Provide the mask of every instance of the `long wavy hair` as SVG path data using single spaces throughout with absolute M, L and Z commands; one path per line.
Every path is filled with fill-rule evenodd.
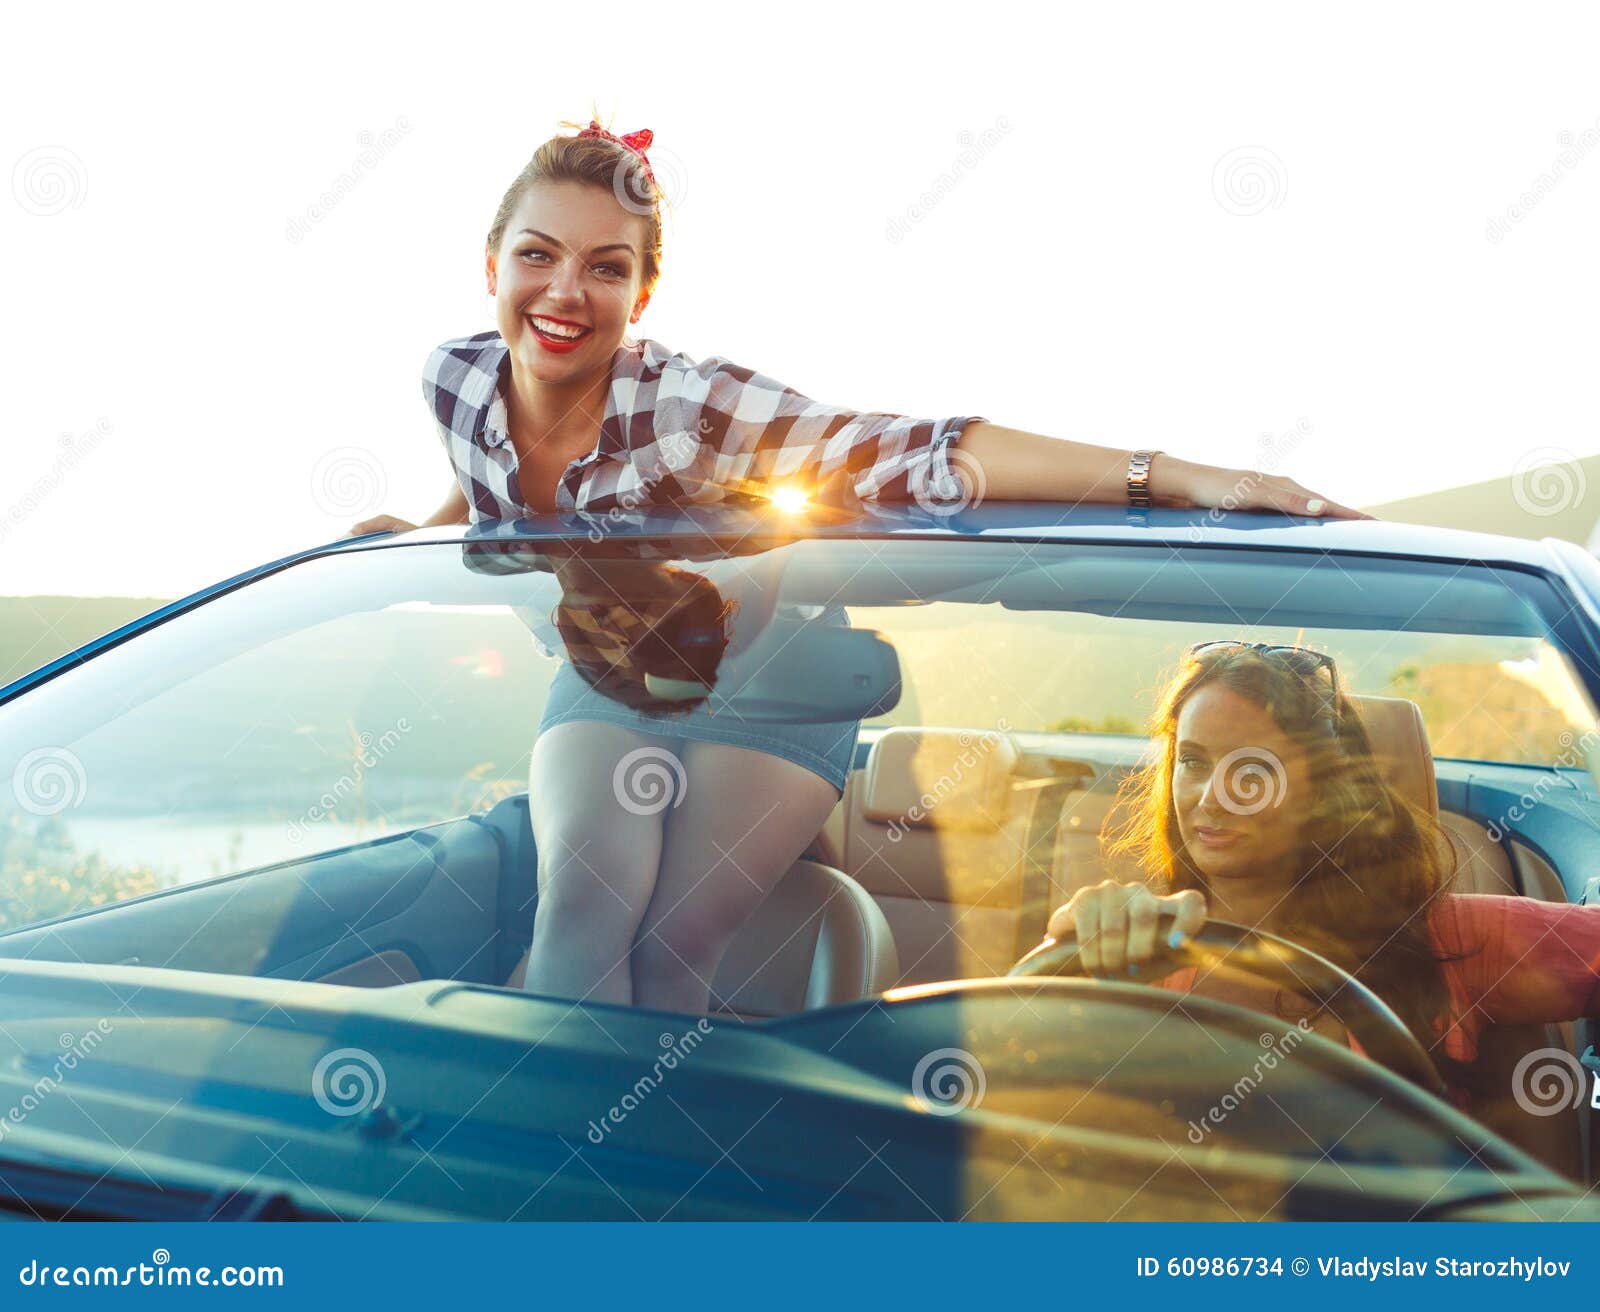
M 1317 951 L 1359 979 L 1387 1002 L 1434 1058 L 1448 1082 L 1470 1084 L 1470 1073 L 1445 1055 L 1434 1025 L 1449 1012 L 1449 995 L 1440 962 L 1456 958 L 1437 950 L 1428 929 L 1429 911 L 1456 874 L 1453 850 L 1434 819 L 1396 792 L 1381 775 L 1366 728 L 1331 663 L 1239 645 L 1189 652 L 1159 699 L 1149 728 L 1158 750 L 1150 763 L 1124 780 L 1108 839 L 1107 852 L 1136 858 L 1152 882 L 1171 892 L 1192 888 L 1208 894 L 1207 880 L 1191 859 L 1181 838 L 1173 796 L 1178 716 L 1187 699 L 1207 684 L 1227 688 L 1268 711 L 1287 736 L 1306 751 L 1311 795 L 1304 811 L 1291 892 L 1274 917 L 1283 936 Z M 1235 790 L 1274 786 L 1257 765 L 1255 778 L 1234 779 Z

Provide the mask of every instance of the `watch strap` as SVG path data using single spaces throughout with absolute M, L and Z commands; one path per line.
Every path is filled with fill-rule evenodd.
M 1131 453 L 1127 473 L 1127 493 L 1130 506 L 1148 508 L 1152 503 L 1149 485 L 1151 466 L 1154 459 L 1162 452 L 1155 450 L 1139 450 Z

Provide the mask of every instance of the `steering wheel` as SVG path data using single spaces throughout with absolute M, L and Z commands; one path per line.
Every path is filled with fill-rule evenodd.
M 1447 1090 L 1429 1054 L 1395 1012 L 1367 986 L 1329 960 L 1284 938 L 1224 921 L 1208 920 L 1194 937 L 1175 950 L 1166 944 L 1175 917 L 1163 912 L 1157 933 L 1157 955 L 1139 964 L 1129 979 L 1134 983 L 1151 982 L 1184 967 L 1212 967 L 1224 961 L 1258 979 L 1309 998 L 1320 1007 L 1328 1007 L 1336 996 L 1341 1004 L 1335 1014 L 1355 1036 L 1372 1059 L 1441 1097 Z M 1061 939 L 1047 938 L 1012 967 L 1007 977 L 1087 977 L 1074 934 Z

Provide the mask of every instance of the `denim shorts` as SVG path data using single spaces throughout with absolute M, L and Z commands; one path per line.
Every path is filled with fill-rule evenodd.
M 688 714 L 662 716 L 637 711 L 592 689 L 569 662 L 563 662 L 553 680 L 539 726 L 539 734 L 557 724 L 578 721 L 596 721 L 619 725 L 668 739 L 721 743 L 755 750 L 793 762 L 827 779 L 842 796 L 854 760 L 860 721 L 799 724 L 759 722 L 744 719 L 714 694 Z

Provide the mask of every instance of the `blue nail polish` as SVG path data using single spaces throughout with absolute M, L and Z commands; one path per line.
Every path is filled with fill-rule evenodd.
M 1180 930 L 1174 929 L 1169 936 L 1168 941 L 1169 948 L 1175 949 L 1181 946 L 1186 936 Z

